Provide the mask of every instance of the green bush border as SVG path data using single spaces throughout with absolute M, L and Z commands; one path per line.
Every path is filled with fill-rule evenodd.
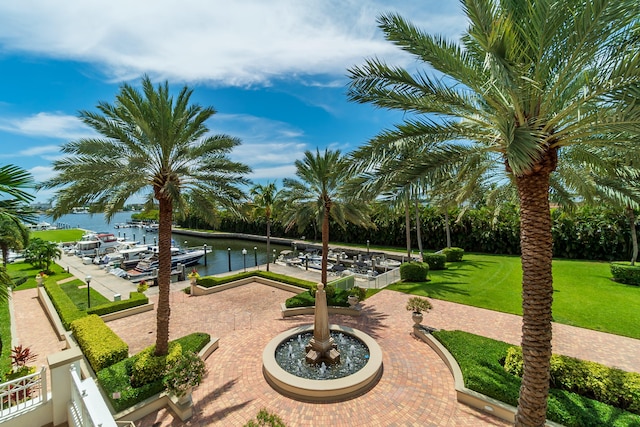
M 146 384 L 138 388 L 133 388 L 130 383 L 130 370 L 138 355 L 134 355 L 109 367 L 97 372 L 97 379 L 115 411 L 119 412 L 132 406 L 150 397 L 163 391 L 164 387 L 161 380 Z M 211 339 L 209 334 L 200 332 L 190 334 L 172 341 L 179 343 L 182 347 L 183 352 L 192 351 L 197 353 L 209 343 Z M 120 398 L 114 398 L 114 393 L 120 393 Z
M 611 271 L 614 281 L 625 284 L 637 286 L 640 286 L 640 265 L 630 265 L 630 262 L 611 262 L 610 267 Z
M 87 310 L 87 314 L 96 314 L 100 316 L 103 315 L 108 314 L 127 309 L 138 306 L 144 305 L 148 303 L 148 297 L 142 293 L 132 291 L 129 295 L 129 299 L 118 301 L 112 301 L 108 303 L 99 305 L 91 308 Z
M 72 322 L 71 329 L 77 342 L 92 368 L 96 372 L 127 358 L 129 349 L 128 345 L 110 328 L 104 322 L 99 316 L 92 314 L 76 320 Z
M 46 281 L 43 285 L 52 302 L 53 305 L 60 318 L 62 323 L 66 330 L 70 330 L 72 322 L 86 316 L 86 312 L 79 309 L 59 285 L 52 281 Z
M 499 341 L 461 331 L 437 331 L 432 334 L 440 341 L 455 358 L 461 369 L 466 387 L 473 390 L 513 406 L 517 406 L 517 402 L 522 379 L 507 372 L 501 363 L 506 357 L 508 349 L 513 345 Z M 640 426 L 640 416 L 588 398 L 566 391 L 551 388 L 548 403 L 547 418 L 569 427 L 604 426 L 617 427 Z

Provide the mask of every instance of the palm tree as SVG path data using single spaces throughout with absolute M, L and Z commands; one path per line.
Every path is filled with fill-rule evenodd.
M 520 203 L 523 301 L 522 345 L 524 358 L 524 371 L 516 421 L 517 426 L 543 426 L 546 414 L 551 350 L 552 260 L 552 242 L 549 191 L 550 176 L 557 166 L 559 149 L 575 144 L 622 146 L 628 142 L 619 136 L 621 132 L 638 130 L 638 109 L 632 108 L 640 91 L 640 54 L 637 42 L 638 14 L 628 12 L 636 8 L 635 1 L 587 0 L 463 0 L 462 5 L 470 23 L 459 44 L 425 33 L 395 14 L 382 15 L 378 21 L 387 39 L 435 70 L 438 76 L 430 76 L 427 71 L 414 74 L 376 59 L 367 60 L 364 66 L 351 68 L 349 94 L 351 100 L 410 113 L 407 122 L 377 136 L 359 151 L 382 151 L 388 146 L 420 143 L 426 150 L 446 146 L 458 151 L 449 161 L 458 161 L 467 154 L 485 152 L 514 177 Z M 407 167 L 417 176 L 424 174 L 428 164 L 412 164 Z
M 14 165 L 5 165 L 0 167 L 0 193 L 7 195 L 0 200 L 0 213 L 8 215 L 17 220 L 28 222 L 35 222 L 34 212 L 26 205 L 34 199 L 34 196 L 26 190 L 33 188 L 34 184 L 31 174 L 21 168 Z
M 349 177 L 348 163 L 339 150 L 326 150 L 322 155 L 317 149 L 315 154 L 310 151 L 305 152 L 303 160 L 295 160 L 296 176 L 300 179 L 283 179 L 282 197 L 285 202 L 284 223 L 287 231 L 297 224 L 301 231 L 311 222 L 321 224 L 322 240 L 321 280 L 323 284 L 327 285 L 327 264 L 329 237 L 329 217 L 342 227 L 346 226 L 346 220 L 358 225 L 369 226 L 373 225 L 369 219 L 366 206 L 360 201 L 346 197 L 342 192 L 343 188 Z
M 274 206 L 278 201 L 279 193 L 274 182 L 270 182 L 264 185 L 258 184 L 251 188 L 250 193 L 253 197 L 252 205 L 254 209 L 254 213 L 265 217 L 266 223 L 266 244 L 267 258 L 266 271 L 269 271 L 270 265 L 269 259 L 270 253 L 270 229 Z
M 18 251 L 24 249 L 27 245 L 29 241 L 29 233 L 25 226 L 16 218 L 4 212 L 0 212 L 0 249 L 3 259 L 3 266 L 6 268 L 9 250 L 14 250 Z
M 65 186 L 58 191 L 54 217 L 70 211 L 74 205 L 91 205 L 94 211 L 103 211 L 108 221 L 133 196 L 149 189 L 148 201 L 156 200 L 159 207 L 159 229 L 158 233 L 159 259 L 158 277 L 159 293 L 157 319 L 156 355 L 166 355 L 168 347 L 170 307 L 169 302 L 171 263 L 171 226 L 174 210 L 185 214 L 187 209 L 186 194 L 190 195 L 189 209 L 197 210 L 203 219 L 212 221 L 216 204 L 221 203 L 231 209 L 243 195 L 236 185 L 246 183 L 242 176 L 251 170 L 246 166 L 229 160 L 227 154 L 241 141 L 226 135 L 208 135 L 207 120 L 217 112 L 212 108 L 189 103 L 193 91 L 185 85 L 174 99 L 170 93 L 168 83 L 160 84 L 155 88 L 147 76 L 142 81 L 142 92 L 127 84 L 123 84 L 114 104 L 99 102 L 97 112 L 82 111 L 79 118 L 102 137 L 80 139 L 63 145 L 62 151 L 69 156 L 54 162 L 54 169 L 59 175 L 41 185 L 44 189 Z
M 53 263 L 55 259 L 60 259 L 62 254 L 61 250 L 56 243 L 44 240 L 40 238 L 32 238 L 25 250 L 25 261 L 39 268 L 44 271 L 49 271 L 49 267 Z

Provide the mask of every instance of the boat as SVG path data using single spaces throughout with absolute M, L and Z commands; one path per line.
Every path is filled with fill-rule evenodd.
M 90 233 L 83 236 L 82 240 L 78 241 L 75 246 L 74 251 L 76 255 L 81 257 L 92 256 L 100 256 L 117 251 L 121 244 L 114 234 L 110 233 Z
M 186 267 L 192 266 L 198 264 L 200 260 L 205 254 L 204 249 L 183 250 L 172 246 L 171 267 L 172 269 L 176 268 L 179 263 Z M 159 264 L 157 251 L 150 256 L 150 257 L 140 260 L 133 269 L 127 271 L 131 277 L 150 274 L 157 269 Z

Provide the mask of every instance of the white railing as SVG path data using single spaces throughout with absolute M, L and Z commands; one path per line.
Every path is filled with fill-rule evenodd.
M 46 367 L 43 366 L 40 371 L 15 379 L 0 384 L 0 420 L 6 416 L 15 414 L 40 404 L 47 401 Z
M 91 378 L 81 380 L 73 365 L 70 370 L 72 380 L 71 391 L 71 400 L 69 404 L 68 419 L 68 425 L 74 427 L 116 427 L 117 425 L 108 409 L 106 404 L 95 383 Z
M 374 276 L 371 274 L 367 275 L 361 274 L 355 274 L 357 281 L 356 285 L 364 288 L 375 289 L 380 289 L 385 287 L 393 283 L 400 281 L 400 269 L 396 268 L 387 272 Z

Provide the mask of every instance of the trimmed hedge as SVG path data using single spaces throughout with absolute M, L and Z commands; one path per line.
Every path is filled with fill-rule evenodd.
M 434 254 L 423 254 L 423 261 L 428 264 L 431 270 L 443 270 L 446 268 L 446 264 L 447 258 L 445 254 L 432 253 Z
M 446 258 L 446 262 L 458 262 L 462 261 L 464 253 L 464 251 L 462 248 L 454 247 L 449 247 L 441 250 L 440 253 L 444 254 Z
M 550 368 L 552 387 L 579 394 L 640 415 L 640 374 L 623 371 L 619 369 L 608 367 L 597 363 L 555 354 L 551 356 L 551 364 Z M 504 367 L 507 372 L 521 377 L 523 372 L 523 359 L 521 347 L 512 347 L 508 349 Z
M 631 266 L 629 262 L 612 262 L 610 265 L 612 276 L 613 274 L 613 279 L 617 282 L 630 285 L 640 286 L 640 265 Z
M 73 321 L 71 325 L 71 329 L 77 342 L 94 371 L 97 372 L 122 360 L 128 358 L 128 345 L 109 328 L 99 316 L 93 314 Z
M 286 300 L 285 305 L 287 308 L 306 307 L 315 306 L 315 289 L 310 289 L 309 291 L 305 291 Z M 334 288 L 332 292 L 333 293 L 327 292 L 327 305 L 330 306 L 349 307 L 348 298 L 350 291 L 341 289 L 336 289 Z M 333 288 L 326 288 L 329 290 Z
M 295 278 L 288 276 L 270 272 L 262 271 L 251 271 L 249 272 L 244 272 L 228 276 L 220 277 L 207 276 L 202 278 L 197 279 L 197 285 L 199 285 L 208 288 L 228 283 L 250 277 L 257 276 L 292 285 L 309 289 L 316 283 L 305 280 Z
M 408 262 L 400 265 L 400 276 L 403 281 L 416 282 L 423 282 L 427 280 L 427 276 L 430 266 L 425 262 Z
M 176 342 L 170 342 L 167 355 L 159 356 L 154 355 L 155 349 L 155 345 L 148 347 L 138 354 L 136 359 L 131 366 L 131 374 L 130 379 L 132 387 L 139 387 L 162 379 L 166 371 L 166 366 L 178 360 L 182 354 L 182 345 Z
M 94 307 L 87 310 L 87 314 L 91 314 L 104 315 L 134 307 L 146 304 L 148 303 L 148 297 L 142 293 L 136 292 L 130 292 L 128 300 L 114 301 Z
M 115 411 L 119 412 L 163 391 L 164 387 L 161 380 L 155 381 L 137 388 L 132 387 L 130 383 L 131 368 L 138 356 L 136 355 L 131 357 L 102 370 L 97 373 L 98 382 L 103 389 L 111 404 Z M 171 342 L 176 342 L 180 344 L 184 352 L 190 351 L 199 352 L 210 340 L 210 335 L 205 333 L 194 333 Z M 116 392 L 120 393 L 120 398 L 114 399 L 112 394 Z
M 432 332 L 436 338 L 449 350 L 456 359 L 463 373 L 465 386 L 468 388 L 516 407 L 521 383 L 520 378 L 507 372 L 501 363 L 505 358 L 508 350 L 512 345 L 502 342 L 460 331 L 441 331 Z M 548 419 L 569 427 L 598 427 L 602 426 L 619 427 L 640 426 L 640 416 L 577 394 L 552 388 L 549 395 L 547 414 Z
M 65 329 L 70 330 L 72 322 L 78 319 L 85 317 L 87 314 L 83 311 L 78 309 L 77 307 L 60 286 L 56 283 L 52 281 L 46 281 L 43 285 L 52 302 L 52 303 L 58 314 Z

